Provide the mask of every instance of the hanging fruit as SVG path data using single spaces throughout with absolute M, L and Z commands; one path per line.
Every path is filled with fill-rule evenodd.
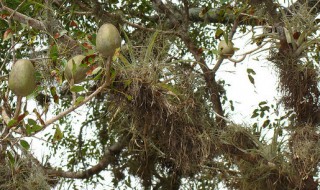
M 116 48 L 119 48 L 121 44 L 121 38 L 119 33 L 117 29 L 114 25 L 110 24 L 103 24 L 99 29 L 97 34 L 96 41 L 96 48 L 99 53 L 104 57 L 113 56 L 113 55 L 115 52 Z
M 89 68 L 86 64 L 82 64 L 82 60 L 86 57 L 83 55 L 76 55 L 67 62 L 65 69 L 65 76 L 68 81 L 71 82 L 71 79 L 73 79 L 73 83 L 76 84 L 82 82 L 86 77 L 86 73 L 89 69 Z
M 231 40 L 228 41 L 228 44 L 225 40 L 221 40 L 218 46 L 218 51 L 220 56 L 227 57 L 232 57 L 234 54 L 234 48 L 233 44 Z
M 36 87 L 36 82 L 35 69 L 31 61 L 24 59 L 19 59 L 12 67 L 12 69 L 9 75 L 9 79 L 8 84 L 9 87 L 13 92 L 15 94 L 18 96 L 27 96 L 33 92 Z

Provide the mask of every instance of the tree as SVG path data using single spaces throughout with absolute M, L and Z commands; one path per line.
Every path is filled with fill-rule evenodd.
M 313 0 L 306 1 L 300 0 L 285 6 L 271 0 L 222 0 L 218 1 L 194 0 L 169 1 L 153 0 L 148 1 L 62 0 L 2 0 L 0 26 L 3 37 L 0 50 L 1 68 L 1 117 L 2 121 L 0 167 L 0 189 L 49 189 L 64 181 L 80 179 L 89 184 L 100 182 L 109 177 L 102 171 L 111 171 L 113 185 L 131 187 L 132 179 L 138 180 L 145 189 L 217 189 L 220 183 L 230 189 L 318 189 L 318 166 L 320 162 L 319 131 L 319 63 L 318 21 L 317 16 L 320 4 Z M 234 106 L 227 93 L 225 80 L 216 76 L 224 61 L 237 66 L 245 57 L 261 50 L 268 53 L 268 59 L 278 74 L 281 99 L 275 106 L 261 101 L 252 114 L 252 121 L 263 120 L 262 125 L 258 122 L 247 126 L 233 123 L 228 114 L 234 112 Z M 25 99 L 15 95 L 8 87 L 8 75 L 18 59 L 29 59 L 36 69 L 37 86 L 35 91 Z M 96 49 L 96 32 L 103 23 L 112 23 L 121 33 L 122 46 L 116 50 L 113 56 L 103 57 Z M 64 70 L 68 60 L 79 54 L 85 55 L 82 64 L 90 68 L 86 73 L 86 80 L 78 84 L 65 80 Z M 230 46 L 235 35 L 248 33 L 252 34 L 252 42 L 257 47 L 240 56 L 233 55 L 235 48 Z M 42 160 L 35 155 L 37 147 L 36 142 L 42 142 L 46 147 L 46 156 Z M 247 69 L 249 80 L 254 85 L 255 70 Z M 268 130 L 273 133 L 269 139 L 260 134 Z M 285 115 L 276 115 L 279 109 L 285 109 Z M 223 50 L 226 46 L 232 50 L 226 55 Z M 56 163 L 55 156 L 63 158 L 62 162 Z M 263 33 L 257 32 L 257 28 L 263 28 Z M 224 39 L 224 45 L 217 44 Z M 84 121 L 76 122 L 80 118 Z

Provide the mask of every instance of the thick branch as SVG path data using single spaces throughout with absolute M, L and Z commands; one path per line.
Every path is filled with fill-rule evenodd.
M 10 7 L 3 6 L 0 10 L 4 10 L 10 12 L 8 13 L 12 14 L 12 19 L 32 27 L 33 28 L 37 29 L 42 31 L 49 32 L 46 28 L 46 25 L 41 21 L 37 20 L 15 11 L 14 10 L 9 8 Z M 60 42 L 69 47 L 70 50 L 73 50 L 73 52 L 81 52 L 81 49 L 77 41 L 68 36 L 69 35 L 64 34 L 59 38 L 58 39 Z M 52 36 L 54 36 L 56 34 L 50 33 L 48 33 Z
M 204 78 L 206 82 L 206 85 L 208 89 L 211 101 L 213 105 L 214 112 L 215 111 L 218 115 L 216 118 L 217 122 L 220 126 L 224 126 L 225 124 L 225 120 L 223 119 L 224 115 L 220 99 L 220 95 L 218 93 L 219 86 L 218 85 L 215 78 L 215 74 L 208 68 L 204 59 L 201 54 L 197 53 L 199 52 L 197 47 L 193 44 L 192 40 L 187 36 L 183 36 L 182 39 L 189 50 L 191 52 L 198 63 L 203 73 Z
M 3 10 L 8 11 L 11 15 L 12 13 L 12 18 L 15 20 L 32 27 L 39 30 L 45 30 L 45 26 L 43 22 L 40 21 L 27 16 L 11 9 L 8 7 L 4 6 L 0 9 Z
M 100 173 L 103 170 L 111 163 L 112 163 L 115 158 L 115 156 L 121 152 L 125 147 L 130 139 L 130 136 L 126 136 L 121 140 L 111 146 L 107 149 L 105 153 L 97 164 L 86 170 L 74 172 L 69 171 L 65 171 L 58 169 L 45 169 L 47 174 L 50 176 L 60 177 L 78 179 L 85 179 L 91 177 L 96 174 Z

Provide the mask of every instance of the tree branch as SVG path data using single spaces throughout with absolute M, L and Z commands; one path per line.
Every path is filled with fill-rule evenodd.
M 45 169 L 46 173 L 51 176 L 68 178 L 77 179 L 85 179 L 91 177 L 96 174 L 100 173 L 103 170 L 111 163 L 112 163 L 116 155 L 118 155 L 125 147 L 131 138 L 131 137 L 132 136 L 128 135 L 122 139 L 108 148 L 107 149 L 105 153 L 97 164 L 88 169 L 81 171 L 72 172 L 70 171 L 65 171 L 58 169 Z
M 8 11 L 11 15 L 12 19 L 13 19 L 27 25 L 39 30 L 45 30 L 45 26 L 43 22 L 40 21 L 27 16 L 20 13 L 14 10 L 9 8 L 10 7 L 2 6 L 1 11 L 3 10 Z
M 215 79 L 215 75 L 208 67 L 202 54 L 203 53 L 199 53 L 199 49 L 192 41 L 188 33 L 184 33 L 179 36 L 182 40 L 188 49 L 192 54 L 199 65 L 203 73 L 204 79 L 205 79 L 211 101 L 212 102 L 214 111 L 217 113 L 216 119 L 217 123 L 217 125 L 223 127 L 226 125 L 226 121 L 222 118 L 224 118 L 224 114 L 221 103 L 220 99 L 219 90 L 219 86 L 216 81 Z M 160 12 L 169 13 L 170 13 L 170 9 L 169 11 L 166 6 L 163 4 L 161 0 L 153 0 L 153 2 Z M 168 14 L 170 15 L 167 15 L 173 23 L 179 23 L 178 19 L 172 14 Z M 188 26 L 181 26 L 183 27 L 188 28 Z M 188 23 L 181 23 L 183 25 Z
M 46 30 L 46 25 L 41 21 L 32 18 L 18 12 L 8 7 L 4 6 L 3 5 L 0 9 L 1 11 L 3 10 L 7 11 L 12 15 L 12 19 L 27 25 L 39 30 L 49 32 L 47 29 Z M 78 42 L 67 35 L 65 34 L 58 38 L 59 41 L 65 45 L 67 45 L 70 50 L 73 50 L 73 52 L 81 52 L 81 48 Z M 54 34 L 52 33 L 48 33 L 52 36 L 54 36 Z M 50 31 L 50 32 L 54 32 L 55 31 Z

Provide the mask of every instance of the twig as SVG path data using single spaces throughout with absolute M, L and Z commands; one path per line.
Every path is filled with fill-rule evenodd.
M 55 116 L 52 118 L 46 121 L 42 127 L 43 127 L 39 132 L 45 129 L 45 128 L 61 118 L 74 111 L 75 110 L 88 102 L 104 89 L 110 85 L 111 81 L 110 69 L 111 65 L 112 58 L 113 57 L 109 56 L 106 61 L 106 79 L 104 83 L 97 89 L 91 94 L 87 97 L 81 102 L 77 104 L 71 106 L 71 107 Z
M 254 49 L 247 52 L 243 53 L 241 58 L 236 60 L 237 59 L 234 59 L 230 57 L 226 58 L 232 62 L 237 63 L 242 62 L 246 57 L 248 55 L 260 49 L 269 42 L 270 42 L 270 40 L 266 42 Z
M 320 0 L 318 0 L 314 5 L 309 11 L 308 13 L 311 14 L 314 9 L 316 8 L 320 1 Z
M 16 109 L 14 115 L 14 119 L 17 119 L 20 113 L 22 101 L 22 96 L 17 96 L 17 100 Z

